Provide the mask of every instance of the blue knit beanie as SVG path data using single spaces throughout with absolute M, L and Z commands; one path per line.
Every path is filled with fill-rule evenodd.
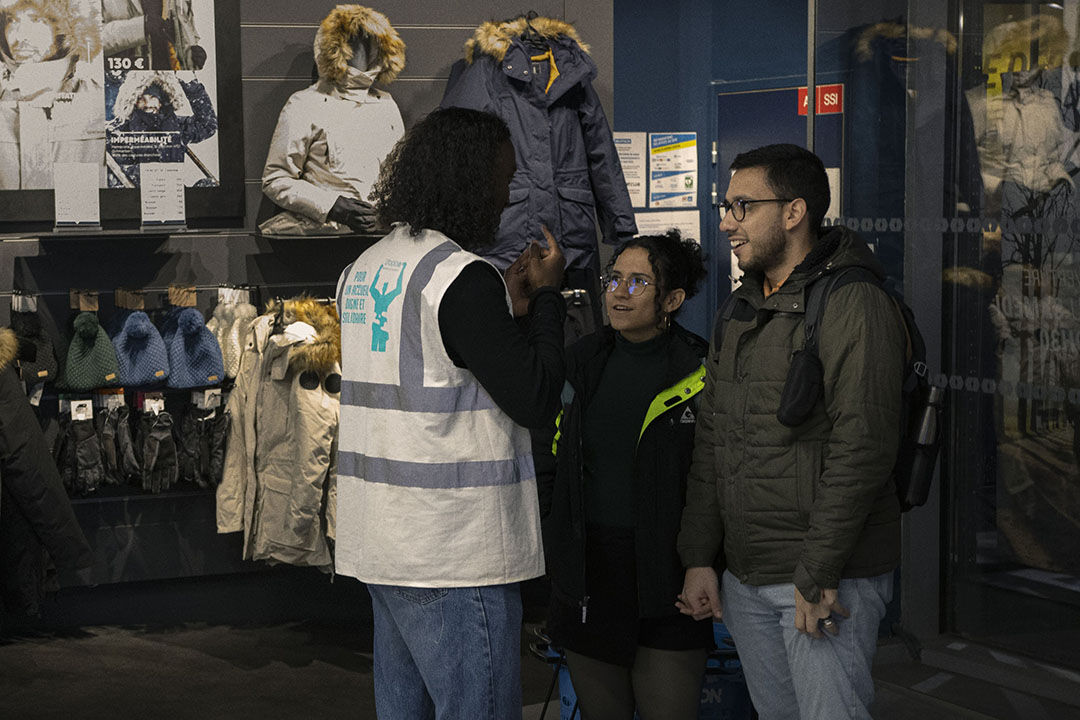
M 81 312 L 74 320 L 74 334 L 67 352 L 63 377 L 60 384 L 62 388 L 79 391 L 87 391 L 97 388 L 119 385 L 117 357 L 113 346 L 95 314 L 91 312 Z
M 169 377 L 169 357 L 163 340 L 145 312 L 139 311 L 132 311 L 113 340 L 118 360 L 120 380 L 124 385 L 135 386 L 147 386 L 161 383 Z
M 176 330 L 166 343 L 170 372 L 167 386 L 174 388 L 194 388 L 217 384 L 224 380 L 224 371 L 221 349 L 211 332 L 207 329 L 201 312 L 194 308 L 185 308 L 176 315 Z

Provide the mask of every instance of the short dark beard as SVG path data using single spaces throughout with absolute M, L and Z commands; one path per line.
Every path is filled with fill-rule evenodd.
M 761 239 L 749 243 L 754 246 L 754 251 L 746 261 L 740 260 L 739 265 L 741 270 L 745 273 L 749 272 L 766 274 L 782 262 L 787 246 L 787 241 L 781 228 L 777 227 L 773 233 Z

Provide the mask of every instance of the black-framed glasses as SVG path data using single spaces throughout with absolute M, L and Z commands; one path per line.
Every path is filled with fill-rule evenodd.
M 777 202 L 790 202 L 794 198 L 770 198 L 766 199 L 738 199 L 733 202 L 729 202 L 725 200 L 720 202 L 721 220 L 730 212 L 734 221 L 741 222 L 745 217 L 746 209 L 748 205 L 756 203 Z
M 655 285 L 655 283 L 640 277 L 632 276 L 628 278 L 624 278 L 620 276 L 608 276 L 601 279 L 605 292 L 612 293 L 621 285 L 624 284 L 629 295 L 634 296 L 639 295 L 644 293 L 648 286 Z

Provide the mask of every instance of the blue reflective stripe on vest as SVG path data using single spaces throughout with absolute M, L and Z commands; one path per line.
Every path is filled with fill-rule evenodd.
M 426 463 L 391 460 L 366 456 L 360 453 L 339 451 L 337 470 L 339 476 L 359 478 L 365 481 L 395 486 L 434 489 L 458 489 L 472 487 L 486 487 L 516 484 L 534 479 L 533 465 L 528 454 L 513 459 L 451 463 Z
M 452 387 L 422 387 L 352 381 L 342 381 L 341 400 L 344 405 L 382 410 L 398 410 L 408 412 L 450 413 L 477 410 L 490 410 L 498 407 L 487 393 L 483 392 L 478 384 Z

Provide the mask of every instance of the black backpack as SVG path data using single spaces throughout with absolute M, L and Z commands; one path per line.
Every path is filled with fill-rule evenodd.
M 892 474 L 902 512 L 924 504 L 928 499 L 941 440 L 940 415 L 942 410 L 943 389 L 929 384 L 925 343 L 911 310 L 901 299 L 886 289 L 874 273 L 862 267 L 846 267 L 811 281 L 805 312 L 805 335 L 803 347 L 794 353 L 782 393 L 776 419 L 786 426 L 793 427 L 805 421 L 823 392 L 823 369 L 818 353 L 820 327 L 828 298 L 834 290 L 854 282 L 870 282 L 887 294 L 896 308 L 905 328 L 906 344 L 902 396 L 901 434 L 897 458 Z M 719 349 L 725 322 L 731 320 L 737 299 L 731 294 L 722 305 L 714 337 L 715 348 Z

